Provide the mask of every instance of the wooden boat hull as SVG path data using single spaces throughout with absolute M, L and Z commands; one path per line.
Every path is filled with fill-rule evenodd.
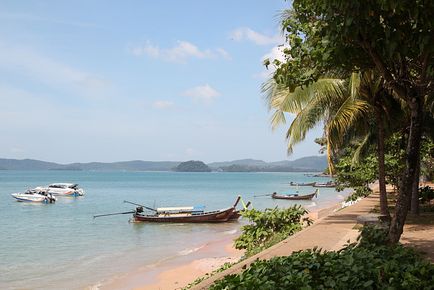
M 206 212 L 202 214 L 198 214 L 170 215 L 149 215 L 138 213 L 134 213 L 133 216 L 135 221 L 144 222 L 156 222 L 160 223 L 164 222 L 173 223 L 213 223 L 224 222 L 234 219 L 233 214 L 235 209 L 236 208 L 232 207 L 224 210 L 215 211 L 211 212 Z
M 332 183 L 316 183 L 312 186 L 314 187 L 321 188 L 319 187 L 326 188 L 335 188 L 336 186 L 336 184 Z
M 317 182 L 306 183 L 302 183 L 290 182 L 290 185 L 293 186 L 312 186 Z
M 270 196 L 274 199 L 278 199 L 293 200 L 310 200 L 314 198 L 317 194 L 317 191 L 314 192 L 314 193 L 306 195 L 281 195 L 274 193 Z

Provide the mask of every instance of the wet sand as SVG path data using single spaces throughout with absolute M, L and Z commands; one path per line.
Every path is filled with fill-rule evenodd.
M 115 277 L 110 281 L 105 282 L 99 289 L 109 290 L 128 289 L 135 289 L 139 290 L 152 289 L 180 289 L 192 282 L 197 278 L 205 275 L 219 268 L 227 262 L 233 263 L 238 261 L 243 254 L 243 251 L 236 250 L 233 246 L 233 240 L 239 235 L 239 231 L 225 236 L 220 239 L 210 242 L 188 255 L 178 257 L 169 262 L 145 266 L 119 277 Z

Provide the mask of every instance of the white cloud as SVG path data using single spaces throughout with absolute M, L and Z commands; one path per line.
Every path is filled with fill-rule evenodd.
M 198 86 L 189 89 L 182 93 L 183 97 L 184 96 L 190 97 L 197 101 L 200 101 L 205 103 L 209 103 L 213 100 L 220 95 L 220 93 L 209 85 L 205 84 L 206 85 Z
M 0 68 L 6 69 L 7 71 L 22 75 L 52 87 L 67 87 L 67 89 L 75 89 L 77 93 L 87 97 L 98 98 L 106 95 L 110 90 L 111 82 L 98 75 L 77 69 L 68 65 L 43 55 L 39 54 L 32 50 L 0 45 Z
M 276 46 L 272 48 L 269 52 L 262 57 L 261 61 L 263 61 L 266 59 L 270 59 L 270 61 L 273 61 L 275 59 L 280 60 L 278 61 L 284 62 L 285 60 L 285 56 L 284 51 L 288 46 L 284 45 L 286 46 Z
M 166 109 L 174 106 L 174 103 L 170 101 L 160 100 L 153 102 L 153 107 L 159 109 Z
M 231 39 L 235 40 L 236 41 L 243 41 L 245 40 L 253 42 L 258 45 L 270 45 L 282 43 L 284 42 L 284 40 L 282 36 L 278 35 L 269 36 L 264 34 L 259 33 L 247 27 L 241 27 L 232 31 L 230 34 Z
M 148 41 L 143 45 L 131 47 L 130 50 L 133 55 L 138 56 L 146 55 L 146 56 L 157 59 L 161 59 L 165 61 L 172 62 L 185 63 L 189 59 L 195 58 L 198 59 L 205 59 L 220 58 L 229 59 L 230 57 L 228 52 L 221 48 L 211 49 L 206 49 L 202 50 L 192 43 L 187 41 L 178 41 L 174 47 L 168 48 L 161 48 Z

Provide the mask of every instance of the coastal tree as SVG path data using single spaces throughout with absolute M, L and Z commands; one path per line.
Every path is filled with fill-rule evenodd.
M 269 109 L 273 111 L 271 122 L 273 130 L 278 126 L 286 123 L 285 113 L 289 113 L 295 115 L 287 131 L 286 137 L 288 140 L 288 153 L 292 153 L 294 145 L 304 140 L 307 132 L 322 122 L 324 123 L 324 140 L 328 163 L 328 173 L 333 176 L 334 170 L 333 160 L 335 153 L 347 131 L 356 120 L 362 116 L 367 107 L 366 102 L 359 100 L 349 93 L 348 87 L 346 81 L 338 78 L 325 78 L 325 77 L 304 87 L 296 87 L 292 92 L 288 88 L 272 79 L 264 84 L 262 90 L 266 94 L 266 99 Z
M 391 243 L 399 242 L 410 204 L 413 184 L 419 179 L 420 153 L 420 142 L 422 133 L 424 100 L 433 96 L 434 68 L 434 2 L 419 0 L 414 1 L 372 0 L 366 1 L 356 0 L 352 1 L 338 0 L 294 0 L 292 9 L 284 12 L 282 24 L 289 47 L 284 50 L 286 61 L 273 60 L 276 70 L 273 77 L 276 83 L 284 85 L 291 91 L 300 86 L 307 86 L 330 72 L 350 72 L 373 70 L 384 79 L 384 87 L 390 94 L 398 98 L 408 106 L 410 119 L 405 156 L 405 163 L 395 209 L 395 214 L 392 219 L 388 236 Z

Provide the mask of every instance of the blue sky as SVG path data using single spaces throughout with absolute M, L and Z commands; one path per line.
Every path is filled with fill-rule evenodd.
M 0 125 L 0 158 L 32 158 L 65 163 L 74 162 L 136 160 L 202 160 L 206 162 L 251 158 L 273 161 L 318 154 L 319 147 L 311 141 L 322 134 L 320 128 L 309 134 L 306 141 L 296 147 L 292 156 L 286 156 L 285 127 L 272 132 L 269 123 L 270 116 L 260 91 L 261 84 L 266 80 L 267 72 L 262 65 L 262 59 L 268 55 L 275 55 L 275 47 L 283 41 L 279 33 L 278 13 L 291 4 L 282 0 L 264 1 L 65 1 L 4 1 L 0 3 Z

